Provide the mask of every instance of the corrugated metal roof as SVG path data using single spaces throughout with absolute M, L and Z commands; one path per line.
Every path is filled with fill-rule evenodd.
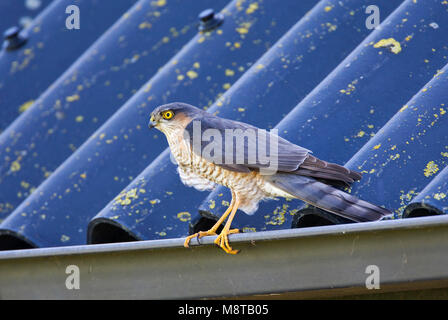
M 130 0 L 116 1 L 62 0 L 53 2 L 25 27 L 21 34 L 28 40 L 23 46 L 16 50 L 0 50 L 0 74 L 5 75 L 0 78 L 0 106 L 2 113 L 0 120 L 0 133 L 21 113 L 31 106 L 36 99 L 100 36 L 124 13 L 129 6 L 137 0 Z M 64 12 L 71 5 L 76 5 L 82 13 L 82 17 L 85 22 L 80 29 L 67 29 L 66 24 L 66 19 L 69 15 Z M 8 11 L 1 10 L 2 15 L 8 15 Z M 23 1 L 15 1 L 19 3 Z
M 367 0 L 284 1 L 281 6 L 275 1 L 211 1 L 205 0 L 121 1 L 104 12 L 104 3 L 78 0 L 83 15 L 81 29 L 68 31 L 64 26 L 66 1 L 54 1 L 25 29 L 29 41 L 16 51 L 0 51 L 0 104 L 4 126 L 0 138 L 0 250 L 184 237 L 191 231 L 206 228 L 225 210 L 230 199 L 227 191 L 221 187 L 208 195 L 182 185 L 172 164 L 164 137 L 146 129 L 149 113 L 155 106 L 172 101 L 184 101 L 204 108 L 221 116 L 247 122 L 265 128 L 276 128 L 283 137 L 313 151 L 317 157 L 365 172 L 363 179 L 350 191 L 361 198 L 394 210 L 395 218 L 448 213 L 447 171 L 447 55 L 448 2 L 439 0 L 417 1 L 377 1 L 383 23 L 373 31 L 365 26 Z M 303 207 L 303 202 L 281 200 L 262 203 L 256 215 L 237 214 L 233 225 L 246 231 L 276 230 L 348 222 L 334 219 L 325 212 Z M 210 6 L 224 15 L 224 23 L 214 30 L 197 33 L 198 13 Z
M 0 12 L 2 12 L 0 23 L 0 30 L 4 31 L 11 27 L 15 25 L 17 26 L 26 27 L 32 20 L 35 17 L 52 1 L 50 0 L 25 0 L 21 1 L 13 0 L 3 0 L 0 4 Z

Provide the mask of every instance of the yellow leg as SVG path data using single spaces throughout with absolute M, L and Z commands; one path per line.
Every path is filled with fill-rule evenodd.
M 239 250 L 234 250 L 230 247 L 228 239 L 228 235 L 230 234 L 237 233 L 239 229 L 234 229 L 230 230 L 230 227 L 233 219 L 240 203 L 240 202 L 237 198 L 236 200 L 229 217 L 222 231 L 219 236 L 215 239 L 214 243 L 221 247 L 225 252 L 231 254 L 235 254 L 239 252 Z
M 193 238 L 198 237 L 196 238 L 201 238 L 205 236 L 216 235 L 216 232 L 219 227 L 224 221 L 231 212 L 233 207 L 235 203 L 235 196 L 233 192 L 232 193 L 232 200 L 228 208 L 225 212 L 215 224 L 212 228 L 207 231 L 201 231 L 197 233 L 191 235 L 185 238 L 184 247 L 188 248 L 189 247 L 189 243 Z M 237 229 L 233 229 L 231 233 L 237 233 L 240 231 Z

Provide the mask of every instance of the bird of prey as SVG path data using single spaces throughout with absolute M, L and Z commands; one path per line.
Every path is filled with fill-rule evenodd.
M 348 186 L 353 182 L 361 179 L 361 174 L 336 164 L 326 162 L 313 156 L 309 150 L 294 144 L 274 134 L 248 124 L 219 117 L 186 103 L 174 102 L 157 107 L 151 114 L 149 128 L 156 128 L 165 134 L 172 154 L 178 166 L 178 172 L 183 183 L 199 190 L 212 190 L 218 183 L 230 189 L 232 196 L 230 206 L 210 230 L 198 232 L 187 237 L 183 246 L 188 247 L 190 240 L 195 237 L 199 238 L 210 235 L 215 235 L 220 225 L 228 218 L 226 224 L 214 242 L 227 253 L 234 254 L 238 252 L 229 245 L 228 234 L 239 233 L 238 229 L 231 229 L 231 224 L 238 208 L 248 214 L 252 214 L 257 210 L 259 201 L 282 197 L 291 199 L 296 198 L 334 214 L 359 222 L 379 220 L 392 213 L 386 209 L 359 199 L 341 190 L 339 186 Z M 263 173 L 268 165 L 261 157 L 250 155 L 263 140 L 268 154 L 275 157 L 275 172 Z M 243 144 L 238 146 L 235 142 L 238 136 L 225 135 L 230 132 L 243 135 Z M 265 138 L 259 138 L 262 130 Z M 277 141 L 271 145 L 266 141 Z M 214 147 L 210 152 L 210 144 Z M 249 131 L 256 134 L 249 135 Z M 224 141 L 218 141 L 219 137 Z

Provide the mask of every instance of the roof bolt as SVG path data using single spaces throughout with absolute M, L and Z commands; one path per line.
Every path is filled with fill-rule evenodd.
M 199 30 L 200 32 L 211 31 L 211 30 L 216 28 L 222 24 L 224 20 L 224 16 L 223 15 L 219 13 L 215 13 L 213 9 L 206 9 L 200 13 L 198 17 L 200 21 Z
M 16 26 L 13 26 L 6 30 L 3 34 L 4 41 L 3 44 L 3 48 L 9 51 L 11 51 L 17 49 L 22 46 L 27 42 L 27 38 L 22 34 L 20 33 L 21 29 Z

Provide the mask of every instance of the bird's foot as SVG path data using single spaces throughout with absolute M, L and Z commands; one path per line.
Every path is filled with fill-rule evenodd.
M 189 246 L 189 242 L 194 238 L 200 239 L 201 238 L 207 236 L 217 235 L 215 231 L 216 230 L 211 229 L 207 231 L 200 231 L 191 235 L 186 238 L 184 243 L 184 247 L 188 248 Z
M 228 239 L 228 235 L 231 234 L 239 233 L 239 229 L 232 229 L 227 231 L 225 230 L 222 231 L 215 240 L 214 243 L 216 244 L 223 249 L 226 253 L 231 254 L 236 254 L 240 251 L 238 250 L 234 250 L 230 247 Z

